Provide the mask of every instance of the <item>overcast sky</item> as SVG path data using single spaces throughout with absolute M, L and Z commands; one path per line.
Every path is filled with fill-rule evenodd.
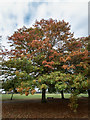
M 7 43 L 6 36 L 9 36 L 13 34 L 17 29 L 22 27 L 24 26 L 29 27 L 34 24 L 34 23 L 36 19 L 38 20 L 43 19 L 41 18 L 47 19 L 51 18 L 59 20 L 63 20 L 63 19 L 71 25 L 71 32 L 74 32 L 75 37 L 83 37 L 88 36 L 88 0 L 0 0 L 0 36 L 2 36 L 2 44 L 6 46 L 7 46 Z M 42 1 L 44 2 L 41 2 Z

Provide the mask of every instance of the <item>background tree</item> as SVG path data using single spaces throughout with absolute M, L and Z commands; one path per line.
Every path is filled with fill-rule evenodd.
M 16 91 L 16 90 L 22 94 L 25 93 L 27 96 L 31 90 L 31 94 L 33 90 L 35 91 L 34 88 L 35 90 L 35 86 L 33 82 L 33 81 L 35 77 L 34 78 L 34 73 L 32 73 L 36 71 L 39 69 L 35 66 L 32 66 L 32 64 L 31 59 L 28 59 L 24 57 L 25 58 L 21 57 L 23 58 L 12 58 L 9 60 L 3 62 L 2 65 L 3 67 L 1 68 L 5 70 L 3 72 L 2 74 L 4 75 L 2 79 L 5 79 L 2 85 L 2 86 L 5 90 L 6 91 L 12 91 L 12 93 L 11 100 L 13 96 L 13 93 L 17 92 Z

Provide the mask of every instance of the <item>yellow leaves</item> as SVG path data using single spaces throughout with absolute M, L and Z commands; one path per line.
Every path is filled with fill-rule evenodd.
M 88 82 L 87 81 L 83 81 L 81 85 L 82 85 L 83 89 L 87 89 L 88 87 Z
M 33 80 L 34 85 L 36 82 L 36 80 Z
M 84 69 L 88 68 L 86 66 L 86 65 L 83 65 Z
M 13 89 L 14 88 L 10 88 L 9 91 L 12 91 Z
M 83 62 L 80 62 L 81 67 L 83 64 Z
M 42 84 L 41 86 L 41 90 L 42 88 L 46 89 L 47 88 L 46 84 Z
M 21 55 L 22 60 L 25 56 L 26 55 Z
M 73 64 L 69 67 L 75 69 L 75 66 Z
M 19 77 L 23 77 L 24 75 L 24 73 L 22 71 L 19 75 L 21 76 Z
M 17 71 L 14 73 L 18 76 L 19 75 L 19 71 Z
M 41 80 L 38 80 L 39 83 L 41 83 Z

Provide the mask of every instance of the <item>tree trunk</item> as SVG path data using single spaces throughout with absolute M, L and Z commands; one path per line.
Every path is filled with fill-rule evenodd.
M 64 99 L 64 94 L 62 89 L 61 94 L 61 98 Z
M 42 102 L 45 103 L 46 101 L 46 89 L 42 88 Z
M 13 94 L 12 92 L 11 99 L 12 101 L 13 95 Z
M 88 89 L 88 96 L 90 99 L 90 89 Z

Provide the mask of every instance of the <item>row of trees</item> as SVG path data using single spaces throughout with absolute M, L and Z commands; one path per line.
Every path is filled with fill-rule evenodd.
M 15 31 L 13 35 L 12 36 L 8 38 L 11 48 L 10 52 L 6 49 L 2 51 L 3 56 L 7 56 L 9 60 L 4 60 L 2 64 L 3 74 L 6 79 L 3 84 L 3 89 L 7 88 L 11 90 L 12 88 L 15 92 L 15 89 L 22 94 L 24 93 L 28 96 L 30 90 L 32 95 L 36 92 L 34 87 L 37 87 L 42 90 L 42 101 L 46 102 L 45 93 L 47 88 L 50 93 L 58 91 L 61 92 L 63 99 L 63 93 L 64 91 L 71 92 L 71 99 L 70 97 L 71 102 L 70 107 L 75 109 L 76 111 L 77 105 L 77 96 L 81 93 L 85 92 L 88 88 L 88 59 L 87 61 L 88 55 L 88 42 L 90 38 L 90 36 L 86 37 L 78 38 L 74 38 L 74 33 L 73 35 L 70 31 L 70 27 L 69 23 L 64 21 L 65 20 L 59 21 L 51 19 L 47 20 L 41 19 L 43 20 L 38 21 L 37 20 L 33 26 L 33 27 L 28 28 L 24 27 Z

